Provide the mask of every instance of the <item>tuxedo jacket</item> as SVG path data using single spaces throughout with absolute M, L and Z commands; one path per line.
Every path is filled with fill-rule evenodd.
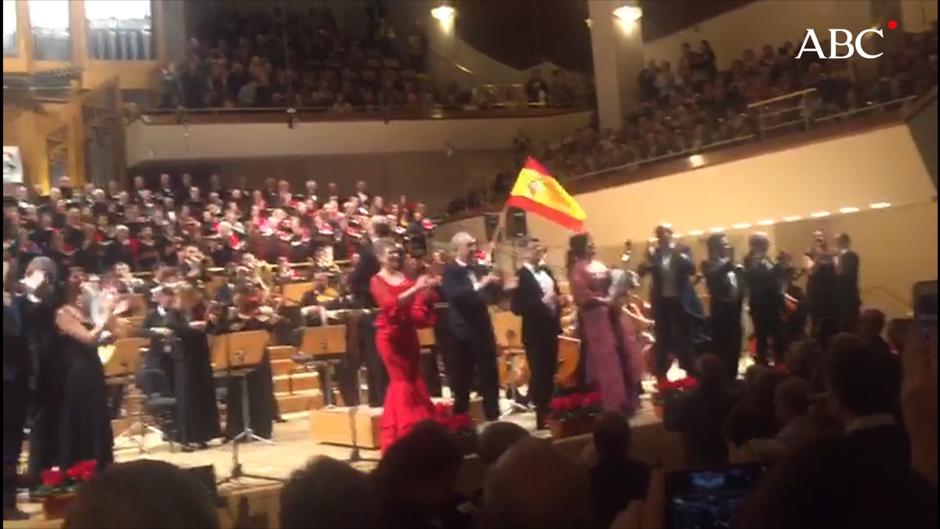
M 745 281 L 742 269 L 731 260 L 724 262 L 710 259 L 703 264 L 703 272 L 711 303 L 728 303 L 733 304 L 740 308 L 742 304 Z M 737 289 L 735 293 L 729 274 L 733 274 L 737 282 Z
M 678 297 L 687 311 L 694 312 L 695 304 L 697 299 L 690 279 L 695 273 L 695 266 L 690 257 L 679 248 L 674 248 L 668 266 L 665 261 L 663 252 L 659 249 L 639 268 L 640 276 L 650 274 L 652 278 L 650 290 L 650 301 L 655 310 L 660 304 L 663 298 L 663 284 L 668 273 L 674 277 Z
M 537 343 L 541 340 L 554 339 L 561 332 L 559 308 L 552 309 L 542 301 L 544 294 L 538 280 L 528 267 L 523 266 L 517 270 L 518 284 L 511 301 L 511 311 L 522 318 L 522 331 L 524 344 Z M 539 267 L 552 278 L 555 296 L 560 296 L 558 282 L 548 267 Z
M 454 262 L 448 262 L 443 269 L 441 289 L 449 306 L 447 316 L 448 326 L 455 340 L 467 340 L 477 335 L 484 338 L 488 336 L 491 343 L 494 339 L 491 321 L 487 305 L 489 296 L 492 291 L 492 287 L 486 287 L 477 291 L 471 278 L 472 268 L 468 266 L 462 266 Z

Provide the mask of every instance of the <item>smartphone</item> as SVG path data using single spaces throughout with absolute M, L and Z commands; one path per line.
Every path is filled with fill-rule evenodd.
M 914 283 L 913 292 L 914 322 L 926 338 L 929 328 L 937 326 L 938 297 L 937 296 L 937 280 Z
M 734 516 L 747 496 L 753 491 L 766 471 L 766 466 L 759 464 L 745 464 L 681 470 L 667 474 L 665 483 L 666 503 L 666 526 L 671 529 L 702 529 L 730 527 Z

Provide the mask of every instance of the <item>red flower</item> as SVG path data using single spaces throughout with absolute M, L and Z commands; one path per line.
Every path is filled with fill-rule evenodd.
M 61 470 L 57 469 L 49 469 L 41 472 L 41 477 L 43 485 L 47 487 L 54 488 L 59 486 L 63 483 L 65 476 Z
M 599 392 L 594 392 L 584 395 L 583 403 L 587 407 L 596 407 L 600 406 L 601 402 L 601 396 Z
M 565 412 L 573 409 L 573 402 L 571 398 L 563 396 L 559 396 L 552 399 L 550 403 L 550 409 L 554 412 Z

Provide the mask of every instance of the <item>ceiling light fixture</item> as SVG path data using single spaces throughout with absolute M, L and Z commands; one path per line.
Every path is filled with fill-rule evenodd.
M 713 227 L 708 230 L 712 233 L 721 233 L 725 231 L 725 227 L 719 226 L 715 226 L 717 227 Z
M 642 10 L 640 7 L 631 5 L 623 5 L 613 11 L 613 15 L 618 18 L 621 22 L 628 23 L 634 23 L 642 17 Z
M 741 229 L 739 230 L 747 229 L 753 226 L 749 223 L 737 223 L 732 225 L 733 230 L 734 229 Z
M 443 26 L 449 26 L 453 21 L 456 15 L 456 11 L 454 7 L 444 4 L 443 4 L 431 9 L 431 16 L 437 20 Z
M 776 222 L 775 221 L 774 219 L 765 219 L 758 221 L 758 225 L 763 226 L 767 226 L 772 225 Z

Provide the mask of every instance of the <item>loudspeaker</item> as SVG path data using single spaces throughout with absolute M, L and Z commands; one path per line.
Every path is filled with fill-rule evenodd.
M 506 214 L 506 237 L 509 239 L 519 239 L 528 237 L 527 221 L 526 212 L 523 210 L 516 208 L 508 208 Z
M 499 223 L 499 213 L 490 212 L 486 212 L 484 215 L 484 224 L 486 240 L 488 241 L 492 240 L 495 231 Z

